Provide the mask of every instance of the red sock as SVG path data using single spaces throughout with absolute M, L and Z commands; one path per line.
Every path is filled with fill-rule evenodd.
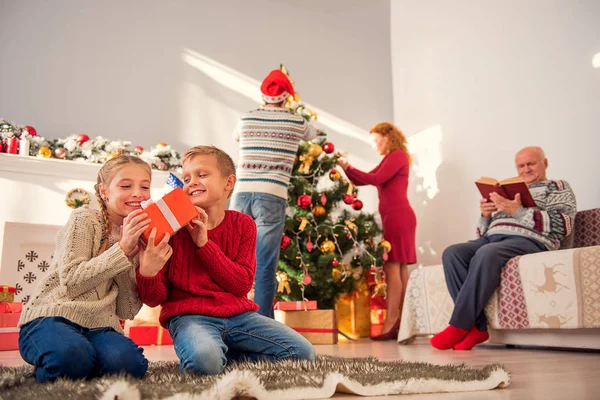
M 430 341 L 431 345 L 436 348 L 442 350 L 453 348 L 457 344 L 465 337 L 468 332 L 466 330 L 449 325 L 448 327 L 441 332 L 433 336 Z
M 489 339 L 489 335 L 488 331 L 481 331 L 474 327 L 467 333 L 467 334 L 462 341 L 454 346 L 454 350 L 470 350 L 476 345 L 484 342 Z

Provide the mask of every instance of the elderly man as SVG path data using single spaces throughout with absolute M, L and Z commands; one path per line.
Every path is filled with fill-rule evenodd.
M 490 202 L 483 198 L 480 202 L 481 216 L 477 231 L 479 238 L 470 242 L 453 245 L 445 250 L 442 257 L 446 283 L 455 305 L 449 326 L 431 339 L 432 346 L 438 349 L 468 350 L 489 338 L 486 321 L 483 309 L 500 282 L 501 269 L 512 257 L 549 250 L 558 249 L 562 240 L 571 233 L 572 225 L 576 211 L 576 201 L 575 196 L 567 182 L 548 180 L 545 173 L 549 163 L 540 147 L 528 147 L 519 151 L 515 159 L 517 171 L 527 184 L 536 203 L 536 207 L 524 208 L 518 194 L 513 201 L 494 193 L 490 194 Z

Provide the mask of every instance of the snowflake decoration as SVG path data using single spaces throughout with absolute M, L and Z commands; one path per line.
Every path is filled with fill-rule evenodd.
M 30 299 L 30 295 L 28 295 L 24 297 L 21 302 L 24 304 L 27 304 Z
M 17 271 L 19 272 L 25 267 L 25 263 L 23 261 L 19 260 L 18 262 Z
M 30 284 L 31 283 L 36 280 L 36 276 L 31 272 L 28 272 L 23 278 L 26 282 Z
M 23 291 L 23 287 L 18 283 L 17 282 L 15 286 L 16 290 L 16 294 L 20 294 L 21 291 Z
M 26 258 L 31 262 L 35 261 L 38 257 L 38 255 L 35 251 L 31 250 L 26 254 Z
M 38 270 L 39 268 L 42 272 L 46 272 L 46 271 L 50 266 L 45 260 L 38 264 Z

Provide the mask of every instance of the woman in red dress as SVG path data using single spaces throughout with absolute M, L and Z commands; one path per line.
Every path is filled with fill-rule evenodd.
M 356 185 L 373 185 L 377 187 L 379 198 L 379 210 L 382 220 L 384 238 L 391 243 L 391 250 L 384 265 L 387 284 L 387 315 L 383 325 L 381 334 L 371 338 L 375 340 L 386 340 L 397 339 L 400 323 L 400 316 L 408 279 L 408 264 L 416 263 L 415 237 L 416 225 L 416 217 L 407 196 L 411 158 L 406 146 L 406 139 L 402 132 L 391 123 L 385 122 L 376 125 L 369 131 L 377 152 L 384 157 L 380 164 L 368 174 L 351 166 L 346 159 L 342 157 L 338 159 L 338 163 L 345 171 L 349 179 Z

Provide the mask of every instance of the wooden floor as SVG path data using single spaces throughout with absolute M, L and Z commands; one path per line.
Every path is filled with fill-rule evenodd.
M 426 400 L 433 399 L 448 400 L 463 399 L 468 400 L 483 399 L 505 400 L 556 399 L 576 400 L 585 399 L 600 399 L 600 352 L 583 352 L 540 349 L 509 349 L 502 346 L 481 346 L 472 351 L 462 352 L 433 350 L 429 345 L 426 339 L 422 338 L 410 345 L 399 345 L 394 342 L 374 342 L 367 339 L 349 343 L 316 346 L 317 354 L 353 357 L 375 356 L 382 360 L 400 360 L 429 362 L 435 364 L 464 364 L 472 366 L 481 366 L 492 363 L 503 363 L 511 375 L 511 383 L 508 388 L 481 392 L 392 396 L 370 398 L 345 395 L 335 395 L 335 400 L 346 399 L 413 399 Z M 145 348 L 145 354 L 151 360 L 173 360 L 177 359 L 172 346 L 151 346 Z M 17 351 L 0 352 L 0 364 L 14 366 L 25 364 Z

